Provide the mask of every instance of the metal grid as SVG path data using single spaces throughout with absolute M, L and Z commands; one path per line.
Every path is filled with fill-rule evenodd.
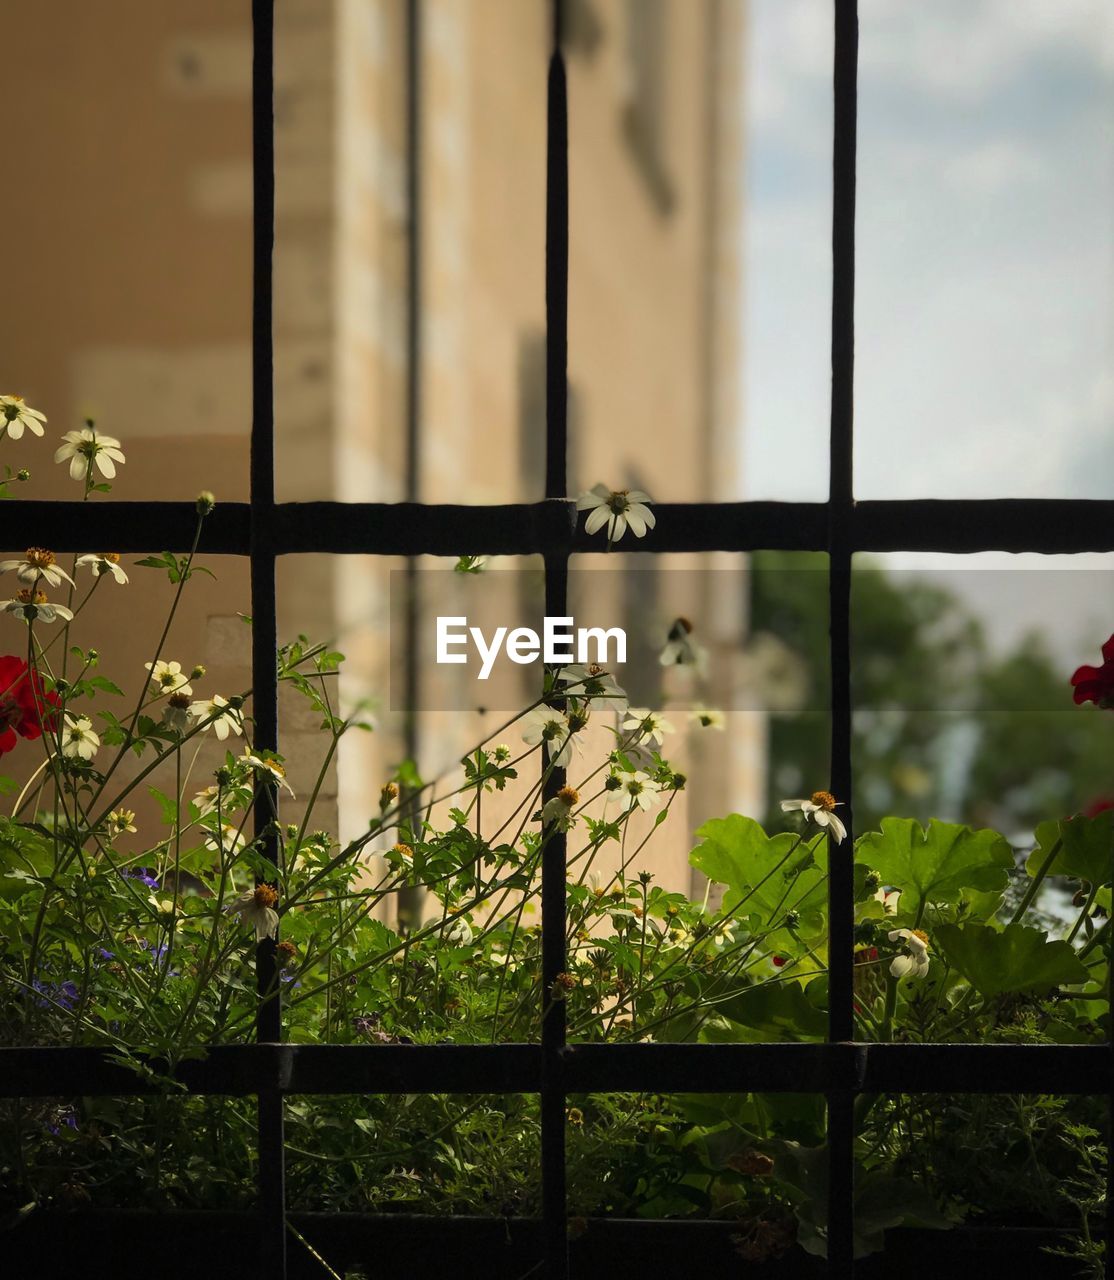
M 279 1001 L 262 1002 L 253 1045 L 215 1047 L 204 1060 L 183 1063 L 177 1075 L 193 1093 L 253 1095 L 259 1098 L 260 1275 L 286 1276 L 283 1104 L 285 1094 L 522 1092 L 541 1095 L 544 1273 L 552 1280 L 568 1277 L 564 1132 L 566 1093 L 586 1091 L 823 1092 L 829 1105 L 829 1274 L 853 1276 L 853 1100 L 863 1091 L 1114 1094 L 1112 1046 L 940 1045 L 853 1043 L 853 901 L 850 859 L 832 857 L 830 880 L 830 1011 L 826 1044 L 656 1044 L 566 1045 L 563 1003 L 548 1002 L 539 1045 L 284 1046 Z M 409 498 L 407 504 L 275 503 L 272 311 L 274 217 L 273 0 L 253 0 L 254 291 L 251 503 L 223 504 L 206 521 L 207 550 L 251 557 L 253 704 L 257 746 L 278 750 L 275 564 L 279 554 L 318 552 L 382 555 L 543 554 L 547 613 L 564 614 L 569 554 L 598 549 L 577 526 L 575 507 L 566 497 L 568 198 L 567 88 L 561 42 L 563 0 L 553 0 L 553 49 L 548 71 L 546 302 L 547 332 L 546 499 L 538 503 L 475 507 L 416 503 L 417 244 L 411 235 L 409 340 L 411 360 Z M 854 552 L 892 550 L 1073 552 L 1114 550 L 1114 501 L 1041 500 L 854 502 L 852 478 L 858 0 L 835 0 L 830 487 L 828 503 L 657 504 L 658 522 L 638 549 L 645 552 L 784 550 L 825 551 L 829 557 L 832 791 L 851 799 L 850 576 Z M 62 551 L 108 542 L 124 551 L 188 547 L 196 522 L 193 503 L 109 501 L 93 507 L 69 502 L 21 502 L 0 508 L 7 543 L 48 540 Z M 0 1097 L 139 1095 L 149 1089 L 95 1048 L 0 1049 Z M 543 864 L 543 990 L 565 969 L 565 837 L 550 840 Z M 407 0 L 410 226 L 417 226 L 418 42 L 421 0 Z M 272 984 L 274 941 L 259 946 L 259 989 Z M 266 819 L 277 797 L 266 793 L 257 799 L 257 828 L 268 841 Z M 1112 1198 L 1107 1194 L 1107 1239 L 1111 1238 Z M 555 771 L 548 786 L 554 791 L 564 779 Z

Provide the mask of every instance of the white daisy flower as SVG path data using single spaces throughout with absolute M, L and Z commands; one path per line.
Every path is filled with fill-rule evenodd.
M 824 791 L 818 791 L 813 793 L 810 799 L 793 799 L 780 801 L 782 812 L 800 811 L 804 813 L 807 820 L 813 821 L 819 826 L 829 829 L 838 843 L 843 841 L 847 834 L 844 824 L 833 812 L 834 808 L 843 803 L 835 800 L 831 793 Z
M 649 777 L 648 773 L 640 771 L 620 771 L 612 775 L 620 781 L 620 787 L 615 791 L 609 792 L 609 799 L 613 796 L 620 800 L 624 812 L 632 809 L 636 806 L 648 812 L 660 803 L 660 785 Z
M 99 736 L 93 731 L 91 719 L 83 716 L 77 717 L 67 713 L 61 739 L 61 750 L 64 757 L 88 761 L 92 759 L 100 745 Z
M 120 555 L 116 553 L 92 553 L 80 556 L 76 562 L 78 566 L 89 566 L 95 579 L 110 573 L 114 578 L 116 582 L 123 585 L 129 582 L 128 576 L 120 564 Z
M 73 578 L 56 563 L 54 552 L 41 548 L 33 547 L 27 549 L 24 559 L 13 559 L 0 562 L 0 572 L 15 571 L 19 579 L 34 586 L 41 580 L 51 587 L 56 589 L 64 580 L 74 586 Z
M 45 415 L 27 406 L 22 397 L 14 395 L 1 395 L 0 400 L 0 437 L 6 435 L 15 441 L 21 438 L 25 427 L 41 438 L 44 434 L 42 423 L 47 421 Z
M 272 780 L 276 782 L 294 798 L 295 794 L 286 779 L 286 771 L 282 763 L 276 759 L 259 756 L 249 751 L 245 751 L 239 758 L 240 763 L 264 774 Z
M 78 481 L 84 481 L 95 466 L 107 480 L 116 476 L 116 463 L 124 464 L 125 458 L 118 439 L 99 433 L 93 425 L 88 425 L 78 430 L 65 433 L 62 438 L 65 443 L 55 451 L 55 462 L 70 461 L 69 471 L 71 478 Z
M 554 749 L 558 753 L 551 757 L 551 763 L 558 768 L 564 768 L 571 762 L 574 746 L 580 751 L 580 743 L 569 719 L 562 711 L 542 705 L 531 709 L 522 718 L 522 737 L 524 742 L 532 746 L 545 742 L 553 753 Z
M 279 914 L 274 908 L 278 898 L 277 890 L 266 884 L 261 884 L 253 889 L 248 890 L 224 909 L 227 913 L 239 915 L 244 923 L 253 924 L 257 943 L 276 934 L 279 926 Z
M 601 483 L 577 497 L 577 510 L 589 512 L 585 524 L 585 532 L 591 536 L 606 525 L 609 544 L 620 540 L 628 527 L 635 536 L 640 538 L 656 524 L 656 518 L 649 508 L 650 497 L 640 490 L 611 491 Z
M 210 813 L 215 811 L 222 791 L 221 787 L 216 784 L 212 784 L 198 792 L 193 798 L 192 802 L 197 808 L 199 812 L 199 817 L 203 817 Z M 225 788 L 225 798 L 227 802 L 227 792 Z M 227 803 L 223 807 L 227 808 Z
M 611 674 L 598 664 L 569 664 L 560 669 L 559 677 L 567 685 L 567 691 L 571 696 L 588 700 L 599 699 L 606 707 L 614 707 L 620 715 L 626 714 L 628 705 L 627 696 Z
M 554 824 L 558 831 L 567 831 L 571 823 L 571 816 L 574 809 L 580 800 L 579 793 L 572 787 L 564 786 L 543 807 L 541 813 L 542 822 L 546 825 Z
M 28 622 L 39 619 L 49 624 L 60 617 L 68 622 L 73 619 L 73 612 L 65 606 L 48 602 L 46 595 L 41 591 L 34 591 L 30 588 L 24 588 L 19 591 L 14 599 L 0 602 L 0 611 L 21 615 Z
M 928 937 L 923 931 L 902 928 L 888 932 L 888 937 L 891 942 L 901 941 L 904 945 L 905 952 L 896 956 L 890 964 L 890 974 L 897 979 L 907 976 L 918 978 L 923 977 L 927 974 L 930 964 L 927 953 Z
M 723 711 L 706 707 L 702 704 L 696 704 L 689 713 L 691 722 L 703 728 L 707 728 L 722 731 L 726 728 L 726 718 Z
M 189 697 L 193 692 L 186 675 L 177 661 L 168 662 L 160 660 L 153 664 L 149 662 L 144 664 L 146 669 L 150 672 L 149 683 L 151 691 L 158 696 L 164 696 L 173 693 L 181 693 Z
M 205 841 L 205 846 L 213 852 L 226 853 L 238 853 L 245 847 L 246 839 L 235 823 L 221 822 L 218 831 L 217 824 L 212 824 L 208 829 Z
M 627 717 L 622 726 L 623 730 L 632 733 L 638 732 L 639 738 L 650 744 L 656 742 L 662 746 L 665 734 L 673 732 L 673 725 L 658 712 L 654 712 L 647 708 L 629 707 Z
M 121 808 L 113 811 L 108 816 L 108 825 L 113 835 L 120 835 L 126 833 L 136 833 L 138 828 L 134 825 L 136 815 L 134 811 Z
M 212 729 L 218 739 L 223 741 L 228 738 L 230 732 L 239 736 L 242 732 L 242 719 L 240 710 L 231 706 L 228 700 L 219 695 L 213 695 L 211 699 L 195 701 L 190 708 L 191 714 L 198 719 L 208 721 L 203 727 L 203 732 Z

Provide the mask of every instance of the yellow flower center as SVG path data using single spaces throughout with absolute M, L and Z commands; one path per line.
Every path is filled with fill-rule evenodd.
M 48 601 L 45 592 L 39 591 L 34 591 L 30 588 L 23 588 L 17 594 L 16 599 L 22 603 L 27 605 L 34 604 L 39 605 L 44 604 Z
M 577 805 L 580 799 L 579 794 L 574 788 L 567 786 L 561 788 L 557 794 L 557 798 L 561 800 L 565 805 L 571 808 Z
M 190 700 L 189 696 L 179 692 L 175 692 L 170 695 L 168 702 L 169 706 L 179 710 L 187 710 L 190 705 Z
M 269 885 L 264 883 L 259 885 L 255 890 L 254 895 L 254 905 L 264 908 L 269 908 L 274 907 L 278 899 L 277 891 Z
M 835 797 L 830 792 L 821 790 L 813 793 L 811 797 L 811 802 L 826 811 L 832 811 L 837 804 Z
M 105 561 L 114 564 L 119 564 L 121 557 L 119 553 L 111 552 L 101 553 L 101 558 Z
M 929 940 L 927 933 L 919 929 L 914 929 L 909 932 L 914 936 L 919 938 L 927 947 Z
M 32 547 L 27 549 L 26 556 L 27 562 L 38 568 L 46 568 L 52 565 L 55 561 L 55 556 L 53 552 L 42 548 Z
M 607 504 L 611 511 L 616 514 L 621 514 L 627 510 L 630 504 L 628 498 L 629 490 L 623 490 L 612 492 L 608 500 Z

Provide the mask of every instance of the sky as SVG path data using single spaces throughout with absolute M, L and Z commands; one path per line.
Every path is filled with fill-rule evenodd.
M 855 487 L 858 498 L 1114 497 L 1114 4 L 1095 0 L 860 0 L 860 35 L 857 238 Z M 744 497 L 815 501 L 826 498 L 829 367 L 832 5 L 829 0 L 748 0 L 745 96 L 744 303 L 741 385 Z M 1002 611 L 1001 643 L 1017 637 L 1027 616 L 1040 617 L 1034 591 L 995 593 L 987 567 L 1046 565 L 1041 584 L 1073 624 L 1061 628 L 1065 642 L 1095 614 L 1096 591 L 1114 607 L 1113 559 L 1090 556 L 1055 561 L 1001 557 L 964 559 L 968 572 L 951 575 L 980 611 Z M 902 556 L 889 562 L 915 572 L 955 564 L 940 557 Z

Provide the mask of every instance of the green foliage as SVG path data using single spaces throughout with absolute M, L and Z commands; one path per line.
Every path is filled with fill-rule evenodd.
M 901 887 L 901 912 L 919 922 L 928 903 L 957 903 L 965 891 L 998 892 L 1005 888 L 1014 860 L 1009 843 L 995 831 L 974 831 L 964 826 L 931 821 L 926 831 L 913 819 L 887 818 L 882 820 L 880 832 L 867 834 L 858 842 L 857 851 L 880 876 L 884 884 Z
M 1042 993 L 1061 985 L 1082 985 L 1088 981 L 1088 973 L 1068 942 L 1060 940 L 1049 940 L 1046 932 L 1017 923 L 1008 925 L 1000 931 L 992 927 L 972 923 L 963 925 L 942 924 L 935 930 L 934 937 L 947 959 L 980 994 L 991 998 L 1010 992 Z

